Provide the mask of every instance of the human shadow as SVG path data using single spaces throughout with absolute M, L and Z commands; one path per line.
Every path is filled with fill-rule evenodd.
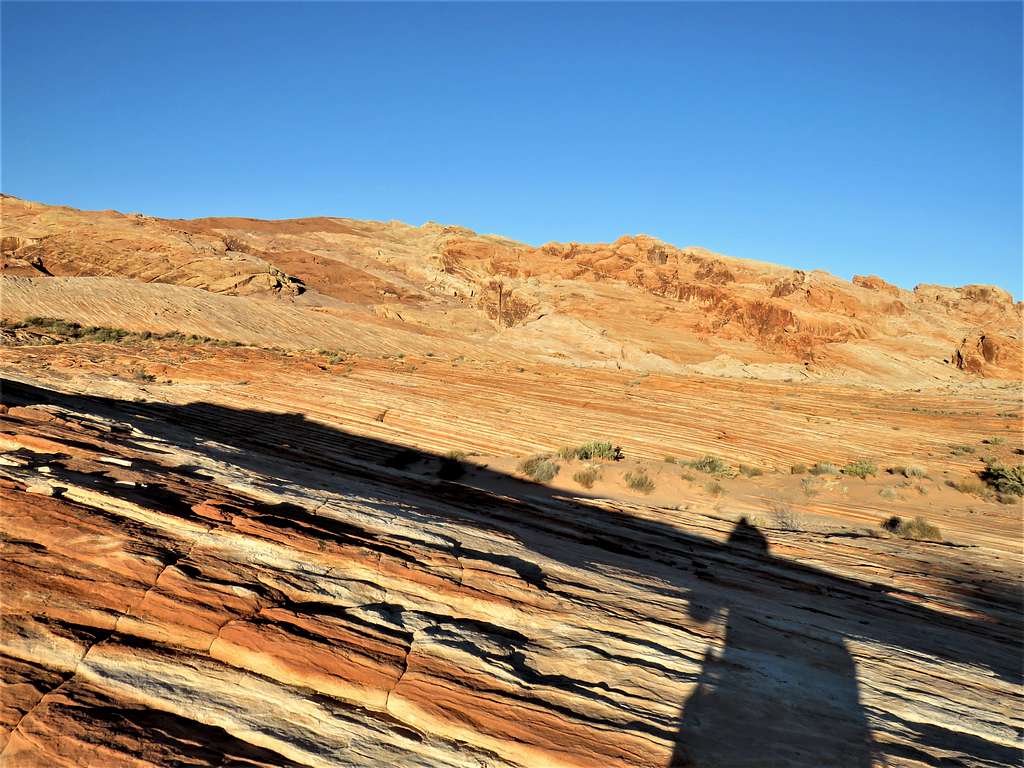
M 841 636 L 822 632 L 809 643 L 783 628 L 764 621 L 761 613 L 742 601 L 724 602 L 724 592 L 712 590 L 703 596 L 698 587 L 689 603 L 689 616 L 706 624 L 723 611 L 728 614 L 722 652 L 706 651 L 697 687 L 684 704 L 679 732 L 670 767 L 812 765 L 826 767 L 871 768 L 873 742 L 860 699 L 855 664 Z M 743 517 L 731 531 L 725 546 L 747 550 L 751 557 L 770 559 L 768 541 L 760 530 Z M 807 713 L 814 713 L 814 723 L 808 723 Z
M 636 573 L 648 579 L 652 593 L 685 600 L 690 619 L 710 624 L 726 613 L 722 652 L 707 651 L 696 689 L 683 705 L 679 719 L 648 730 L 674 743 L 671 766 L 869 766 L 876 752 L 849 642 L 880 644 L 893 654 L 905 653 L 985 669 L 984 674 L 1019 685 L 1022 678 L 1018 651 L 1022 637 L 1019 587 L 966 565 L 953 575 L 963 598 L 946 606 L 883 584 L 842 576 L 769 553 L 765 535 L 747 521 L 738 523 L 726 542 L 687 532 L 663 521 L 641 516 L 620 505 L 580 495 L 572 499 L 545 486 L 526 483 L 494 470 L 474 470 L 462 480 L 438 480 L 435 472 L 446 465 L 443 457 L 347 432 L 297 414 L 280 414 L 200 402 L 180 405 L 71 394 L 6 379 L 0 383 L 5 405 L 49 404 L 122 422 L 106 439 L 148 450 L 134 429 L 190 451 L 202 443 L 202 453 L 289 484 L 336 493 L 372 492 L 393 514 L 431 516 L 517 539 L 526 550 L 575 568 Z M 997 763 L 1013 764 L 1018 752 L 992 740 L 960 733 L 954 727 L 901 721 L 894 726 L 915 736 L 917 747 L 885 747 L 920 757 L 931 744 Z M 288 503 L 259 510 L 261 523 L 349 541 L 367 541 L 379 534 Z M 177 499 L 156 481 L 143 487 L 109 486 L 104 489 L 187 518 L 194 514 L 190 500 Z M 524 582 L 544 588 L 544 567 L 527 559 L 481 552 L 472 555 L 514 570 Z M 154 478 L 173 471 L 153 461 Z M 463 544 L 452 541 L 456 556 Z

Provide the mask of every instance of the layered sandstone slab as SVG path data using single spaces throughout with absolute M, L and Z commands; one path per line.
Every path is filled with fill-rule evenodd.
M 486 766 L 849 765 L 1013 765 L 1021 746 L 1019 555 L 1012 547 L 921 542 L 742 522 L 727 506 L 698 498 L 675 508 L 527 485 L 493 470 L 477 470 L 461 482 L 444 482 L 415 468 L 433 457 L 421 452 L 402 469 L 388 465 L 401 446 L 319 420 L 234 404 L 179 403 L 81 394 L 23 380 L 3 386 L 4 629 L 0 639 L 4 680 L 5 766 L 218 765 Z

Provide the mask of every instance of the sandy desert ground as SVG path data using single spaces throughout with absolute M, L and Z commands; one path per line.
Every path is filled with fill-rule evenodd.
M 1023 744 L 1021 577 L 1022 304 L 989 286 L 897 288 L 876 277 L 841 278 L 672 246 L 642 235 L 604 244 L 527 245 L 455 227 L 336 219 L 171 221 L 114 212 L 84 212 L 3 197 L 0 481 L 4 532 L 0 762 L 5 766 L 859 766 L 1017 766 Z M 620 448 L 619 455 L 578 456 L 591 440 Z

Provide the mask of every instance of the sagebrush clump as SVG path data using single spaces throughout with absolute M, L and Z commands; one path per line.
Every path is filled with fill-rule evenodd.
M 881 523 L 882 528 L 903 538 L 917 540 L 941 541 L 941 532 L 937 527 L 927 522 L 924 518 L 919 516 L 908 522 L 897 516 L 892 516 Z
M 534 482 L 545 483 L 553 479 L 558 473 L 560 469 L 559 465 L 555 462 L 546 454 L 540 454 L 528 458 L 519 464 L 519 469 Z
M 600 470 L 596 467 L 588 467 L 577 472 L 573 476 L 573 480 L 583 487 L 589 490 L 600 477 Z
M 1024 495 L 1024 465 L 1010 466 L 1005 465 L 997 460 L 986 461 L 985 469 L 980 473 L 980 478 L 989 486 L 1000 494 L 1018 496 Z
M 648 476 L 644 470 L 638 470 L 635 472 L 627 472 L 624 476 L 624 480 L 629 488 L 640 493 L 649 494 L 655 489 L 655 482 Z
M 833 475 L 839 473 L 839 468 L 834 464 L 826 462 L 817 462 L 808 469 L 809 473 L 816 476 L 823 475 Z
M 442 459 L 437 473 L 439 478 L 449 481 L 453 481 L 459 479 L 467 472 L 463 462 L 467 454 L 462 451 L 454 451 L 449 451 Z
M 595 459 L 618 460 L 622 458 L 621 448 L 607 441 L 590 441 L 579 446 L 564 446 L 557 451 L 559 457 L 567 461 L 572 459 L 589 460 Z
M 734 473 L 732 467 L 727 463 L 718 457 L 713 455 L 706 455 L 697 459 L 683 462 L 683 465 L 704 473 L 721 477 L 731 477 Z
M 859 459 L 849 463 L 841 470 L 843 474 L 857 477 L 861 479 L 865 479 L 869 476 L 873 476 L 877 474 L 878 470 L 877 465 L 872 461 L 865 459 Z

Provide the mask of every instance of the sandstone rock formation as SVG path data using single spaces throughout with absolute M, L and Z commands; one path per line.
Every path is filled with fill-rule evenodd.
M 804 369 L 798 376 L 911 388 L 975 375 L 1012 381 L 1020 378 L 1022 308 L 1003 290 L 989 286 L 946 287 L 921 285 L 911 293 L 875 277 L 857 277 L 851 283 L 822 272 L 809 272 L 724 256 L 698 248 L 678 248 L 648 236 L 623 237 L 611 244 L 551 243 L 538 247 L 433 222 L 422 226 L 323 217 L 280 221 L 222 218 L 175 221 L 111 212 L 86 212 L 3 197 L 3 274 L 40 278 L 37 288 L 25 283 L 17 289 L 44 314 L 54 290 L 43 287 L 46 275 L 65 277 L 102 276 L 152 283 L 170 283 L 217 293 L 271 298 L 305 307 L 351 311 L 361 306 L 375 316 L 398 320 L 423 333 L 437 332 L 488 347 L 493 355 L 527 356 L 590 366 L 660 370 L 715 370 L 728 375 L 775 366 L 775 377 L 791 377 L 794 366 Z M 997 341 L 1002 352 L 984 364 L 956 365 L 949 352 L 978 330 Z M 553 317 L 567 351 L 556 354 L 543 341 Z M 92 283 L 64 282 L 61 294 L 89 293 Z M 203 334 L 201 311 L 179 330 Z M 716 359 L 736 360 L 736 366 L 709 366 Z M 237 313 L 252 318 L 255 310 L 248 306 Z M 282 344 L 294 344 L 294 335 L 283 334 Z
M 703 504 L 680 511 L 583 496 L 573 502 L 536 486 L 490 493 L 487 471 L 469 483 L 448 483 L 386 465 L 399 448 L 301 417 L 199 403 L 178 405 L 71 394 L 7 380 L 3 421 L 4 629 L 0 639 L 5 687 L 5 766 L 217 765 L 316 766 L 641 766 L 745 764 L 753 754 L 777 766 L 965 764 L 1010 766 L 1019 754 L 1021 626 L 1013 570 L 989 553 L 879 538 L 790 532 L 762 522 L 759 528 Z M 404 462 L 433 461 L 423 453 Z
M 893 287 L 877 277 L 841 279 L 628 236 L 608 245 L 548 244 L 537 248 L 455 227 L 337 219 L 172 221 L 49 207 L 5 197 L 0 314 L 0 762 L 3 768 L 307 767 L 638 768 L 1011 766 L 1023 754 L 1021 496 L 985 484 L 986 466 L 1018 466 L 1022 452 L 1021 306 L 996 288 Z M 558 470 L 543 484 L 526 478 L 523 459 L 541 454 Z M 621 456 L 586 458 L 570 449 L 592 439 L 613 441 Z M 899 526 L 920 517 L 912 536 Z

